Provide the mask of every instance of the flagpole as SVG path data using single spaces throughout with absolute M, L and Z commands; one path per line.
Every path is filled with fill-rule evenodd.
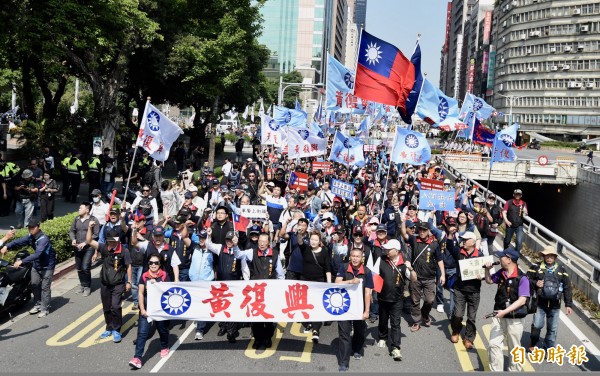
M 132 158 L 131 165 L 129 171 L 127 180 L 125 190 L 123 201 L 125 202 L 127 201 L 128 189 L 130 183 L 130 179 L 131 177 L 135 159 L 139 146 L 137 144 L 137 139 L 139 139 L 139 133 L 138 131 L 138 136 L 136 139 L 136 144 Z M 147 97 L 147 100 L 145 108 L 142 116 L 143 116 L 142 122 L 145 121 L 145 115 L 147 114 L 148 106 L 150 103 L 150 97 Z
M 492 167 L 493 161 L 492 161 L 495 149 L 496 149 L 496 136 L 495 134 L 494 140 L 491 151 L 490 156 L 490 166 L 487 183 L 486 188 L 486 200 L 489 195 L 489 188 L 491 177 Z
M 389 176 L 392 163 L 392 159 L 394 148 L 395 150 L 397 134 L 397 128 L 395 131 L 393 144 L 392 149 L 390 153 L 390 159 L 388 165 L 388 170 L 386 176 L 386 182 L 385 186 L 384 195 L 385 197 L 387 194 L 387 190 L 390 178 L 390 176 Z M 383 209 L 385 208 L 380 208 L 379 222 L 380 221 L 381 223 L 381 219 L 384 211 Z M 388 135 L 388 137 L 386 139 L 390 137 Z M 385 206 L 385 202 L 384 200 L 384 204 Z

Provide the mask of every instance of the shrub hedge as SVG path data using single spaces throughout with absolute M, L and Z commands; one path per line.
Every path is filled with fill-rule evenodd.
M 73 256 L 73 249 L 69 235 L 69 230 L 74 218 L 76 217 L 77 213 L 76 212 L 52 219 L 42 223 L 40 228 L 45 234 L 49 236 L 52 245 L 55 250 L 58 263 L 68 260 L 69 258 Z M 27 228 L 17 230 L 14 240 L 17 239 L 28 234 Z M 12 261 L 13 257 L 19 249 L 10 249 L 5 257 L 5 258 Z M 35 251 L 30 248 L 26 248 L 31 254 Z

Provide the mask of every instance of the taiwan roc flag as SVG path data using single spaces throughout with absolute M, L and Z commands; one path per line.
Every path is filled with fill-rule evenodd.
M 415 69 L 411 61 L 406 58 L 398 48 L 362 30 L 358 55 L 359 53 L 355 80 L 354 95 L 364 99 L 397 107 L 406 114 L 406 102 L 415 82 Z
M 234 213 L 233 215 L 234 229 L 236 231 L 241 231 L 245 232 L 249 226 L 250 220 L 240 215 Z

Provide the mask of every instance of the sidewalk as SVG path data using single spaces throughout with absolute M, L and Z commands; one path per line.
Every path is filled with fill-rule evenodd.
M 79 203 L 66 202 L 59 194 L 55 199 L 55 217 L 59 217 L 71 213 L 75 213 L 79 207 Z M 235 150 L 234 145 L 225 145 L 224 152 L 215 157 L 215 167 L 222 166 L 225 162 L 225 158 L 229 157 L 232 162 L 235 160 Z M 17 216 L 13 211 L 8 217 L 0 217 L 0 234 L 2 234 L 10 229 L 10 226 L 17 226 Z M 170 179 L 175 178 L 177 171 L 173 161 L 169 160 L 165 165 L 162 175 L 164 179 Z M 78 202 L 87 200 L 88 186 L 87 182 L 82 182 L 79 192 Z M 243 153 L 244 159 L 252 156 L 252 149 L 250 144 L 246 143 Z M 123 179 L 117 179 L 115 187 L 118 190 L 117 197 L 122 198 L 120 193 Z M 61 182 L 58 183 L 62 186 Z

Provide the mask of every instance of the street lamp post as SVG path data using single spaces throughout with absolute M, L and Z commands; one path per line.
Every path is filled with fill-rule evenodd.
M 513 124 L 513 114 L 512 110 L 513 106 L 513 101 L 516 99 L 524 98 L 524 96 L 505 95 L 498 93 L 496 94 L 509 100 L 509 120 L 510 118 L 509 123 L 510 126 L 512 122 Z
M 278 94 L 278 105 L 281 106 L 283 102 L 284 94 L 285 90 L 289 87 L 293 87 L 308 88 L 315 89 L 319 91 L 323 88 L 323 84 L 321 83 L 314 84 L 300 83 L 283 82 L 283 77 L 280 77 L 280 80 Z

